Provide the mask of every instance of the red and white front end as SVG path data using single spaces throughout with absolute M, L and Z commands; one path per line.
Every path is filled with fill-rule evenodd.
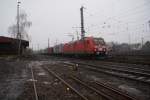
M 95 54 L 98 55 L 105 55 L 106 53 L 106 46 L 95 46 L 94 49 Z
M 95 55 L 106 55 L 107 51 L 107 49 L 103 38 L 94 38 L 95 45 L 94 46 L 94 51 Z

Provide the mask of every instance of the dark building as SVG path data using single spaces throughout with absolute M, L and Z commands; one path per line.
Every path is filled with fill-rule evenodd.
M 18 53 L 19 41 L 20 40 L 8 37 L 0 36 L 0 55 L 15 54 L 17 54 Z M 21 40 L 21 53 L 24 53 L 25 49 L 29 46 L 29 41 L 23 40 Z

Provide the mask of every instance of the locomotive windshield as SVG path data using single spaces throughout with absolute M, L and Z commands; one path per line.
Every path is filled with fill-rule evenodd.
M 104 39 L 102 38 L 94 38 L 94 41 L 96 45 L 105 45 Z

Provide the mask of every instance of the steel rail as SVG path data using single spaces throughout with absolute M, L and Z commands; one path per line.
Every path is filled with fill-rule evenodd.
M 141 71 L 148 73 L 150 73 L 150 70 L 146 70 L 142 68 L 139 68 L 135 67 L 137 68 L 133 67 L 129 66 L 130 65 L 124 66 L 126 65 L 120 65 L 117 63 L 113 63 L 107 62 L 109 63 L 105 62 L 102 62 L 102 65 L 113 67 L 122 68 L 134 70 Z M 137 65 L 133 65 L 131 66 L 135 66 Z M 124 64 L 125 64 L 125 63 L 124 62 Z
M 100 72 L 111 75 L 119 77 L 128 79 L 141 82 L 145 83 L 149 85 L 150 85 L 150 82 L 148 81 L 143 80 L 136 78 L 131 77 L 118 74 L 107 71 L 102 70 L 97 68 L 89 67 L 90 66 L 86 67 L 88 66 L 85 67 L 84 65 L 84 68 L 87 68 L 94 71 Z
M 113 98 L 104 93 L 88 85 L 84 82 L 72 76 L 69 77 L 71 78 L 77 82 L 81 84 L 95 92 L 100 95 L 109 100 L 114 100 L 116 99 L 111 99 Z
M 117 89 L 107 85 L 101 82 L 99 82 L 95 81 L 96 85 L 97 83 L 98 85 L 103 87 L 116 93 L 122 96 L 128 100 L 137 100 L 137 99 L 133 97 L 128 95 L 129 94 L 124 93 L 121 91 Z
M 32 66 L 31 67 L 32 79 L 33 83 L 35 96 L 35 100 L 38 100 L 38 96 L 36 86 L 35 81 L 34 74 Z
M 126 94 L 123 93 L 122 91 L 119 91 L 119 90 L 115 89 L 103 83 L 102 82 L 100 83 L 100 82 L 94 81 L 94 82 L 100 86 L 104 87 L 106 89 L 122 96 L 122 97 L 124 97 L 125 99 L 122 99 L 122 100 L 138 100 Z M 100 91 L 88 85 L 86 83 L 75 77 L 71 76 L 71 78 L 79 83 L 89 88 L 93 89 L 94 91 L 96 91 L 96 93 L 100 94 L 100 95 L 103 95 L 109 98 L 109 99 L 112 100 L 111 95 L 110 94 L 106 94 L 105 92 L 102 91 Z M 116 100 L 116 98 L 114 100 Z M 101 94 L 101 93 L 103 93 Z M 109 96 L 108 95 L 109 95 Z
M 117 74 L 107 71 L 101 70 L 103 69 L 92 67 L 94 66 L 90 67 L 89 65 L 87 66 L 81 66 L 87 69 L 92 70 L 96 72 L 100 72 L 106 74 L 119 77 L 122 78 L 124 78 L 132 80 L 137 81 L 150 85 L 150 82 L 148 81 L 142 80 L 135 78 L 131 77 L 118 74 Z M 66 64 L 74 65 L 75 64 L 69 63 L 63 63 Z M 78 62 L 77 64 L 79 64 Z M 85 63 L 84 65 L 86 65 Z
M 141 71 L 145 72 L 143 73 L 148 73 L 149 75 L 150 71 L 150 70 L 147 70 L 139 68 L 135 67 L 137 68 L 133 67 L 131 67 L 131 65 L 134 66 L 138 66 L 134 64 L 122 63 L 113 62 L 105 61 L 100 61 L 102 64 L 103 65 L 117 67 L 122 68 L 126 67 L 128 69 L 138 70 L 138 72 Z M 126 66 L 122 64 L 127 64 L 127 66 Z M 75 58 L 75 60 L 76 60 L 76 59 Z
M 83 95 L 74 88 L 64 80 L 60 77 L 54 72 L 48 68 L 44 67 L 44 69 L 45 69 L 51 74 L 62 82 L 72 90 L 84 100 L 90 100 L 88 98 Z
M 131 71 L 123 69 L 124 70 L 113 68 L 108 68 L 106 65 L 98 66 L 90 64 L 87 64 L 78 62 L 74 62 L 72 63 L 77 63 L 77 64 L 91 66 L 97 68 L 102 68 L 107 70 L 111 70 L 115 71 L 128 73 L 132 74 L 136 75 L 135 74 L 140 75 L 147 76 L 145 77 L 150 77 L 150 74 L 148 73 L 144 73 L 133 71 Z

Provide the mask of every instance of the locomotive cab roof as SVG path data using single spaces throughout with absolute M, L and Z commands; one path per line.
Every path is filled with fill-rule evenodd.
M 105 40 L 101 37 L 85 37 L 84 39 L 79 39 L 81 40 L 85 40 L 94 39 Z

